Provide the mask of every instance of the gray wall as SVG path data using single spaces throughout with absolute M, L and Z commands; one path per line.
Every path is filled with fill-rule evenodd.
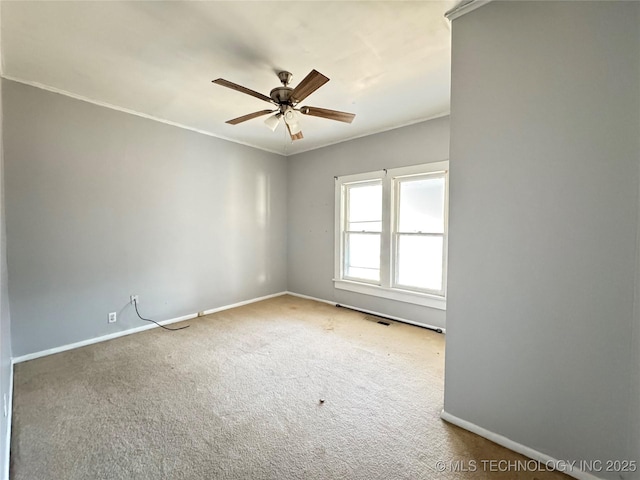
M 640 302 L 640 283 L 639 279 L 640 271 L 640 263 L 636 266 L 636 297 L 634 321 L 632 338 L 633 342 L 632 373 L 630 397 L 631 399 L 630 409 L 629 440 L 629 452 L 635 452 L 636 458 L 640 456 Z M 637 472 L 635 478 L 640 480 L 640 472 Z M 638 137 L 640 140 L 640 131 Z M 638 238 L 640 242 L 640 233 Z M 640 255 L 637 259 L 640 261 Z
M 634 309 L 634 318 L 632 339 L 633 343 L 632 376 L 631 392 L 630 421 L 629 443 L 631 452 L 636 452 L 636 457 L 640 457 L 640 205 L 639 203 L 638 242 L 636 254 L 636 295 Z M 638 26 L 636 40 L 636 51 L 640 53 L 640 8 L 638 8 L 636 14 L 636 22 Z M 640 125 L 638 125 L 638 130 L 636 133 L 636 139 L 638 143 L 638 151 L 640 151 Z M 640 472 L 636 472 L 636 478 L 640 480 Z M 640 64 L 638 67 L 638 78 L 640 78 Z M 640 89 L 640 80 L 638 83 Z M 640 194 L 638 200 L 640 203 Z
M 9 81 L 3 81 L 5 158 L 8 252 L 14 357 L 143 325 L 128 304 L 129 294 L 139 294 L 142 314 L 153 319 L 162 320 L 286 290 L 286 158 L 137 117 Z M 107 314 L 114 310 L 120 315 L 117 324 L 107 324 Z
M 5 439 L 7 438 L 8 418 L 4 416 L 3 407 L 4 397 L 8 403 L 11 390 L 11 359 L 12 355 L 11 342 L 11 333 L 8 294 L 8 282 L 6 252 L 6 238 L 5 217 L 3 143 L 2 138 L 3 123 L 2 102 L 2 86 L 0 82 L 0 413 L 0 449 L 0 478 L 4 478 L 5 472 L 8 472 L 9 460 L 6 456 Z
M 632 2 L 493 2 L 453 21 L 450 192 L 450 224 L 445 411 L 558 459 L 607 460 L 638 458 L 638 449 L 629 442 L 631 425 L 638 425 L 630 396 L 633 375 L 637 375 L 632 348 L 635 264 L 637 251 L 640 105 L 638 30 L 639 4 Z M 598 476 L 621 479 L 616 472 L 600 472 Z
M 449 157 L 449 117 L 424 122 L 288 157 L 288 279 L 290 291 L 403 318 L 409 320 L 439 327 L 445 327 L 445 311 L 334 289 L 332 280 L 334 275 L 334 176 L 339 176 L 444 160 Z

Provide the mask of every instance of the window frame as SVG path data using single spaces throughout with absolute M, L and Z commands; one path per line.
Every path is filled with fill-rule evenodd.
M 335 177 L 335 240 L 334 263 L 334 287 L 338 289 L 390 299 L 439 309 L 446 310 L 446 301 L 448 217 L 449 189 L 448 168 L 448 160 L 430 163 Z M 396 281 L 397 269 L 397 244 L 396 240 L 399 202 L 398 186 L 404 178 L 429 176 L 439 173 L 443 174 L 445 182 L 443 250 L 443 263 L 442 290 L 437 292 L 399 285 Z M 377 180 L 382 181 L 382 225 L 380 243 L 380 282 L 344 277 L 345 247 L 344 237 L 347 203 L 345 199 L 345 186 L 369 182 Z
M 447 170 L 405 175 L 397 175 L 391 179 L 392 185 L 391 193 L 392 195 L 392 206 L 391 237 L 390 235 L 392 261 L 391 264 L 391 280 L 390 284 L 391 288 L 402 289 L 438 296 L 445 296 L 446 277 L 447 239 L 448 228 L 447 207 L 448 177 Z M 442 178 L 444 181 L 444 205 L 443 220 L 444 224 L 442 233 L 427 232 L 399 232 L 400 212 L 400 183 L 407 181 L 417 181 L 430 178 Z M 401 284 L 398 279 L 399 251 L 399 237 L 402 235 L 407 235 L 427 237 L 438 237 L 442 238 L 443 245 L 442 258 L 442 275 L 441 279 L 442 283 L 441 289 L 437 290 L 423 288 L 406 285 Z
M 361 231 L 356 231 L 348 230 L 349 217 L 347 212 L 349 211 L 351 195 L 346 195 L 347 190 L 354 186 L 372 184 L 379 184 L 382 188 L 382 181 L 379 179 L 372 179 L 368 180 L 362 180 L 354 182 L 344 182 L 342 185 L 341 199 L 342 203 L 341 238 L 342 246 L 341 267 L 342 278 L 346 280 L 360 282 L 375 285 L 380 285 L 380 280 L 367 279 L 358 277 L 351 277 L 346 274 L 346 268 L 347 260 L 350 258 L 347 237 L 351 234 L 355 234 L 376 235 L 380 237 L 380 243 L 382 240 L 382 229 L 378 232 L 365 230 Z M 383 201 L 381 197 L 381 212 L 383 208 Z M 382 217 L 380 221 L 382 225 Z M 379 270 L 382 270 L 381 265 Z

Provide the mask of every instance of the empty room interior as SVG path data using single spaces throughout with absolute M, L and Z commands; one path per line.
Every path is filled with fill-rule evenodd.
M 215 479 L 640 479 L 640 1 L 403 1 L 53 2 L 0 0 L 0 396 L 0 480 Z

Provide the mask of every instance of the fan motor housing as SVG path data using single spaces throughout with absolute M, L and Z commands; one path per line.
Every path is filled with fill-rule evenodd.
M 293 89 L 289 87 L 281 86 L 283 87 L 277 87 L 271 90 L 270 95 L 271 99 L 278 104 L 290 104 L 289 100 Z

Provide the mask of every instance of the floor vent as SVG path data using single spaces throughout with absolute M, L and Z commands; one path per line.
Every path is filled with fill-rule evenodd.
M 386 319 L 383 317 L 381 317 L 373 315 L 364 315 L 363 318 L 368 321 L 386 326 L 390 326 L 391 325 L 391 321 Z

